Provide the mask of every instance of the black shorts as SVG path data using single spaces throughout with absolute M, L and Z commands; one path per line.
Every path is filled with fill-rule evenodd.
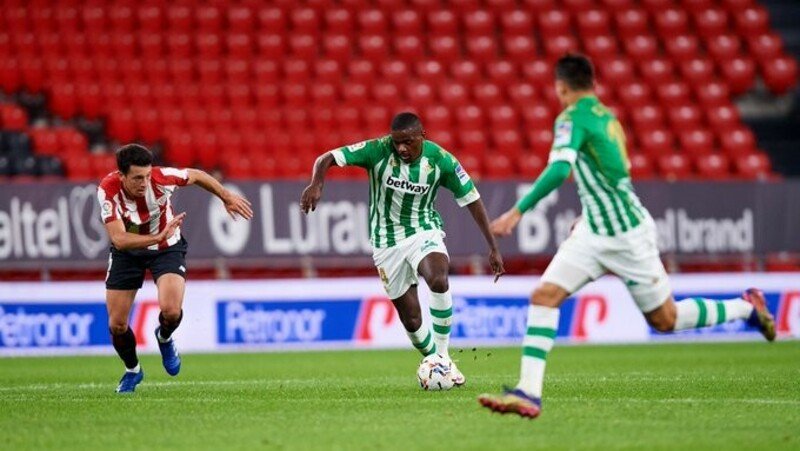
M 137 251 L 133 252 L 119 251 L 112 246 L 110 250 L 109 265 L 106 280 L 106 288 L 112 290 L 139 290 L 143 285 L 146 269 L 150 270 L 154 281 L 164 274 L 177 274 L 186 279 L 186 262 L 185 257 L 188 246 L 186 240 L 182 238 L 179 242 L 169 248 L 159 251 Z

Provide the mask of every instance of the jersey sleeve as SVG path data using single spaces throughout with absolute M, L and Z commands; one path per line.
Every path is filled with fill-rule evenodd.
M 566 116 L 557 118 L 554 127 L 554 138 L 548 161 L 550 163 L 562 161 L 572 164 L 576 161 L 578 153 L 586 138 L 585 128 L 572 116 Z
M 442 186 L 453 192 L 457 204 L 461 207 L 465 206 L 479 199 L 480 195 L 469 175 L 457 159 L 451 155 L 446 153 L 440 165 L 442 172 Z
M 357 166 L 365 168 L 372 167 L 377 160 L 377 156 L 380 151 L 380 141 L 377 139 L 373 139 L 346 146 L 330 151 L 334 158 L 337 166 Z
M 97 195 L 100 206 L 100 211 L 102 222 L 105 224 L 121 219 L 120 207 L 114 198 L 115 194 L 107 187 L 102 184 L 97 188 Z
M 179 187 L 187 185 L 189 178 L 188 169 L 181 169 L 169 167 L 154 167 L 152 173 L 152 182 L 162 188 L 166 194 L 170 195 Z

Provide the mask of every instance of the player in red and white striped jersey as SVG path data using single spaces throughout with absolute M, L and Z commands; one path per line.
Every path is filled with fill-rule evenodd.
M 252 205 L 246 199 L 226 189 L 215 179 L 201 170 L 153 167 L 153 154 L 146 148 L 136 144 L 122 146 L 117 152 L 118 171 L 109 174 L 99 183 L 98 198 L 101 208 L 101 215 L 112 244 L 106 281 L 106 299 L 109 315 L 109 326 L 114 347 L 126 366 L 126 372 L 117 388 L 120 393 L 133 392 L 143 376 L 136 353 L 136 339 L 128 324 L 128 317 L 138 289 L 142 287 L 146 269 L 150 270 L 157 285 L 160 310 L 159 321 L 155 334 L 162 356 L 162 362 L 167 372 L 174 376 L 180 371 L 180 360 L 172 335 L 183 317 L 182 307 L 185 284 L 187 243 L 179 232 L 186 213 L 175 214 L 170 199 L 177 187 L 196 184 L 221 199 L 230 215 L 235 218 L 239 216 L 249 220 L 253 217 Z

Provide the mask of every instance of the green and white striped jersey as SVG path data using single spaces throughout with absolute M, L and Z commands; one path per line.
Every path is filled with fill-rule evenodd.
M 650 215 L 635 194 L 631 183 L 624 131 L 616 117 L 594 96 L 586 96 L 564 110 L 556 120 L 554 128 L 554 140 L 548 162 L 565 161 L 571 164 L 576 182 L 584 216 L 593 233 L 605 236 L 615 236 L 636 227 Z
M 459 206 L 465 206 L 477 200 L 480 196 L 472 180 L 457 160 L 448 152 L 432 141 L 424 140 L 421 156 L 415 161 L 409 164 L 404 163 L 396 153 L 390 135 L 381 138 L 365 141 L 331 151 L 338 166 L 353 165 L 367 169 L 370 182 L 370 208 L 369 223 L 372 245 L 377 248 L 392 247 L 399 241 L 421 231 L 435 229 L 442 230 L 443 225 L 441 217 L 433 207 L 438 188 L 443 186 L 453 192 Z

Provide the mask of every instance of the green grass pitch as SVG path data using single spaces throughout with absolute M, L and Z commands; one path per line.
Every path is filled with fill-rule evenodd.
M 498 449 L 800 449 L 800 341 L 769 343 L 664 344 L 631 346 L 556 346 L 549 358 L 543 415 L 534 421 L 491 413 L 477 405 L 476 396 L 518 379 L 519 349 L 467 349 L 453 353 L 468 380 L 466 387 L 446 392 L 425 392 L 417 387 L 415 373 L 419 358 L 412 350 L 202 355 L 184 355 L 182 373 L 175 379 L 166 375 L 157 356 L 144 356 L 145 380 L 134 395 L 120 396 L 113 392 L 122 368 L 116 357 L 0 358 L 0 450 L 37 449 L 243 449 L 400 449 L 475 450 Z

